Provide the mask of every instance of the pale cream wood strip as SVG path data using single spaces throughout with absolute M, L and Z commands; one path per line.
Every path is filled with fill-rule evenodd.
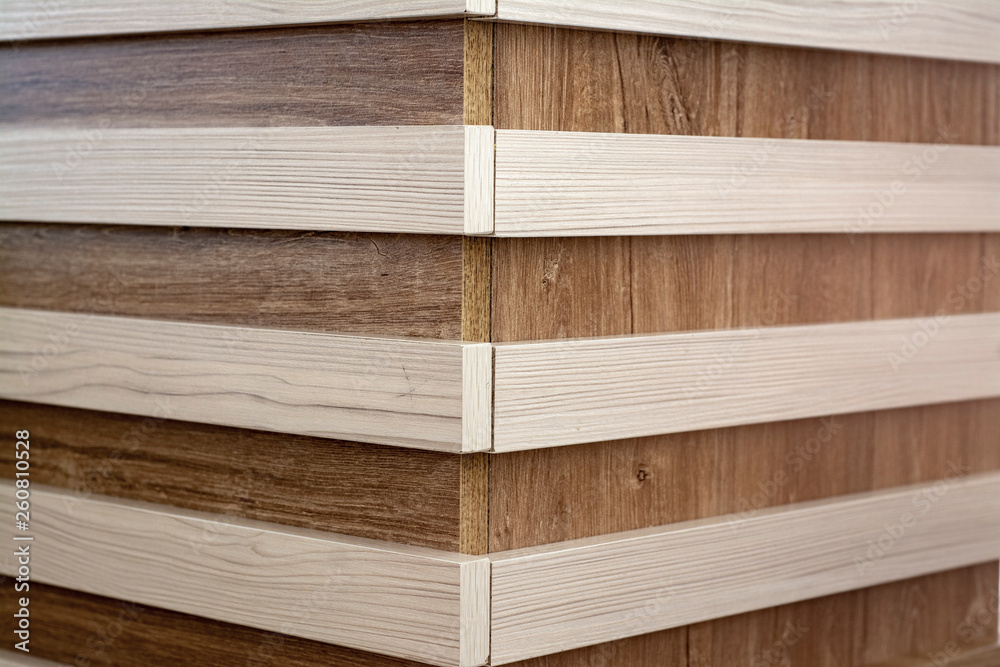
M 293 25 L 337 22 L 495 14 L 496 0 L 254 0 L 166 0 L 139 3 L 128 0 L 3 0 L 0 4 L 0 39 L 14 40 L 138 33 Z
M 476 665 L 485 663 L 488 632 L 489 563 L 485 558 L 172 508 L 141 502 L 93 496 L 32 484 L 30 530 L 16 535 L 30 535 L 31 580 L 238 624 L 440 665 Z M 14 481 L 0 481 L 5 539 L 9 545 L 14 532 Z M 12 575 L 12 566 L 4 563 L 4 574 Z
M 994 62 L 1000 62 L 1000 3 L 991 0 L 545 0 L 498 0 L 498 18 L 505 20 L 727 40 L 755 42 L 937 58 Z
M 465 228 L 466 181 L 465 130 L 462 126 L 90 129 L 86 130 L 41 130 L 4 126 L 0 132 L 0 215 L 5 220 L 153 225 L 462 234 Z
M 498 130 L 496 140 L 496 236 L 534 236 L 840 232 L 852 233 L 920 231 L 925 232 L 1000 231 L 1000 147 L 935 144 L 561 132 Z
M 491 235 L 494 230 L 494 213 L 495 131 L 492 126 L 465 126 L 465 235 Z
M 496 344 L 494 352 L 494 451 L 507 451 L 908 406 L 1000 396 L 1000 312 L 971 315 L 649 335 L 614 338 Z
M 257 429 L 457 452 L 462 450 L 463 435 L 463 346 L 460 342 L 413 339 L 386 339 L 2 308 L 0 314 L 0 396 L 10 399 Z
M 492 410 L 493 366 L 492 347 L 489 343 L 463 345 L 463 452 L 489 451 L 492 445 Z
M 1000 556 L 1000 473 L 961 478 L 958 461 L 955 476 L 933 483 L 768 509 L 748 518 L 722 517 L 492 554 L 492 664 L 500 664 L 626 637 L 988 561 Z

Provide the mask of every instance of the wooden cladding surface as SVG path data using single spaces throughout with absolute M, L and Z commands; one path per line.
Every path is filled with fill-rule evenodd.
M 486 434 L 490 401 L 466 392 L 489 390 L 487 369 L 481 362 L 484 344 L 465 345 L 455 341 L 355 337 L 15 309 L 0 309 L 5 332 L 0 377 L 0 397 L 59 405 L 291 433 L 447 451 L 482 451 L 490 447 Z
M 462 475 L 460 456 L 455 455 L 214 426 L 168 419 L 165 415 L 152 418 L 4 401 L 0 403 L 0 429 L 11 432 L 27 428 L 31 434 L 31 478 L 36 482 L 63 488 L 82 498 L 95 494 L 153 502 L 182 508 L 406 544 L 460 552 L 462 537 L 460 530 Z M 3 450 L 0 454 L 0 476 L 14 479 L 14 453 Z
M 950 641 L 964 651 L 995 641 L 995 612 L 989 611 L 997 589 L 996 562 L 878 586 L 650 634 L 514 663 L 519 667 L 576 667 L 581 664 L 669 664 L 673 667 L 753 666 L 769 650 L 782 647 L 792 664 L 807 664 L 813 667 L 842 667 L 846 664 L 868 665 L 905 654 L 922 658 L 922 662 L 895 664 L 891 667 L 923 667 L 929 653 L 939 653 Z M 143 667 L 158 663 L 185 664 L 196 662 L 211 667 L 231 667 L 235 662 L 289 664 L 298 667 L 340 666 L 347 667 L 419 667 L 417 663 L 249 628 L 36 583 L 32 583 L 33 654 L 70 665 L 82 658 L 96 667 Z M 6 585 L 0 589 L 3 608 L 13 608 L 14 589 Z M 0 631 L 9 633 L 13 617 L 6 614 L 0 622 Z M 898 638 L 899 647 L 887 647 L 876 637 Z M 122 631 L 111 641 L 93 641 L 108 638 L 107 630 L 117 631 L 119 624 Z M 737 640 L 729 643 L 719 640 L 722 635 Z M 777 644 L 794 636 L 798 641 Z M 789 636 L 789 627 L 799 632 Z
M 637 34 L 560 29 L 498 22 L 495 32 L 495 127 L 505 129 L 871 141 L 1000 145 L 1000 65 L 882 56 L 704 40 L 677 39 Z
M 499 130 L 496 139 L 495 231 L 498 236 L 553 236 L 736 233 L 938 231 L 1000 231 L 1000 148 L 979 146 L 719 137 L 697 137 Z
M 0 39 L 15 40 L 187 30 L 201 30 L 350 21 L 354 22 L 393 19 L 495 14 L 496 0 L 339 0 L 335 3 L 317 3 L 306 0 L 267 0 L 250 3 L 233 3 L 226 0 L 175 0 L 162 6 L 138 7 L 124 0 L 70 0 L 54 5 L 43 0 L 12 0 L 4 3 L 0 12 L 3 28 L 0 32 Z
M 480 234 L 492 231 L 492 188 L 483 173 L 492 173 L 493 129 L 475 126 L 178 128 L 85 130 L 7 129 L 0 137 L 2 216 L 7 220 L 290 229 L 425 233 Z M 81 142 L 90 148 L 76 161 L 66 159 Z
M 32 485 L 32 529 L 35 540 L 31 561 L 33 578 L 56 586 L 71 587 L 97 595 L 106 595 L 244 625 L 440 665 L 468 666 L 485 664 L 489 649 L 489 565 L 487 559 L 299 529 L 282 528 L 247 520 L 222 520 L 216 515 L 165 509 L 157 505 L 95 497 L 82 499 L 71 493 Z M 14 482 L 0 482 L 7 504 L 13 508 Z M 15 570 L 6 562 L 3 571 L 9 575 Z
M 109 39 L 30 43 L 0 49 L 0 116 L 4 123 L 50 127 L 93 128 L 103 130 L 145 127 L 242 127 L 339 125 L 461 125 L 463 116 L 463 21 L 380 23 L 187 35 L 181 34 Z M 227 3 L 232 10 L 249 4 Z M 77 149 L 83 153 L 90 144 L 86 142 Z M 12 4 L 3 2 L 0 14 Z M 173 11 L 175 2 L 162 6 Z M 144 7 L 144 14 L 157 8 Z
M 735 524 L 716 519 L 496 554 L 492 556 L 491 662 L 497 664 L 737 613 L 991 560 L 1000 556 L 1000 473 L 938 481 L 933 484 L 803 504 L 758 513 Z
M 497 344 L 494 352 L 493 449 L 499 452 L 780 420 L 1000 396 L 1000 312 L 924 320 L 910 319 L 596 339 Z
M 927 483 L 959 473 L 974 474 L 1000 470 L 1000 398 L 728 428 L 490 455 L 490 553 L 704 518 L 725 516 L 735 521 L 771 507 L 917 483 Z
M 613 0 L 575 0 L 571 2 L 528 0 L 497 0 L 497 19 L 612 30 L 670 34 L 695 37 L 908 55 L 930 58 L 961 59 L 1000 62 L 1000 10 L 989 0 L 936 0 L 902 6 L 891 0 L 857 3 L 828 0 L 804 3 L 793 0 L 766 0 L 747 5 L 718 0 L 634 0 L 624 3 Z
M 334 333 L 461 339 L 463 254 L 461 240 L 453 236 L 354 234 L 125 226 L 0 224 L 0 306 Z

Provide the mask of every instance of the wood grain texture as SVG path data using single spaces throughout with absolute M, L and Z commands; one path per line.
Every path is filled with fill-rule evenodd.
M 611 0 L 575 0 L 569 2 L 526 0 L 499 0 L 497 18 L 504 20 L 612 30 L 660 33 L 684 36 L 917 56 L 929 58 L 961 59 L 1000 62 L 1000 11 L 990 0 L 934 1 L 902 6 L 890 0 L 871 2 L 845 2 L 837 0 L 803 3 L 792 0 L 768 0 L 750 5 L 735 5 L 724 0 L 630 0 L 624 3 Z
M 179 420 L 447 451 L 476 451 L 463 445 L 463 404 L 489 404 L 488 400 L 464 397 L 462 343 L 414 339 L 367 338 L 252 328 L 243 328 L 15 309 L 0 309 L 5 334 L 0 353 L 0 398 L 148 416 L 168 415 Z
M 74 130 L 7 129 L 0 137 L 2 217 L 7 220 L 109 223 L 152 225 L 461 234 L 466 228 L 466 172 L 465 129 L 460 126 L 371 127 L 165 128 Z M 77 146 L 85 146 L 86 156 L 66 161 Z M 475 200 L 491 201 L 491 190 Z
M 426 664 L 347 648 L 292 636 L 170 611 L 129 601 L 122 601 L 43 584 L 36 581 L 31 583 L 32 654 L 69 665 L 92 667 L 147 667 L 151 665 L 196 664 L 214 667 L 285 665 L 297 667 L 421 667 Z M 15 593 L 10 585 L 0 588 L 0 602 L 4 609 L 13 608 Z M 14 616 L 6 614 L 0 620 L 0 629 L 10 636 Z
M 444 552 L 242 520 L 221 521 L 216 515 L 166 509 L 157 505 L 97 497 L 81 499 L 63 491 L 32 485 L 32 577 L 43 582 L 263 629 L 441 665 L 481 665 L 488 657 L 489 565 L 485 559 Z M 13 508 L 13 482 L 0 483 L 6 504 Z M 4 564 L 4 573 L 11 574 L 11 565 Z
M 1000 398 L 974 402 L 944 404 L 753 425 L 490 455 L 490 552 L 501 551 L 703 518 L 724 517 L 734 521 L 772 507 L 918 483 L 929 483 L 960 471 L 970 474 L 999 471 Z
M 459 125 L 463 114 L 463 21 L 420 21 L 359 24 L 195 34 L 160 34 L 143 37 L 20 43 L 14 48 L 0 49 L 0 119 L 19 126 L 62 127 L 102 129 L 148 127 L 243 127 L 340 125 Z M 230 3 L 233 10 L 247 3 Z M 11 6 L 4 2 L 0 14 Z
M 502 664 L 542 654 L 643 633 L 992 560 L 1000 554 L 1000 475 L 995 473 L 843 498 L 764 511 L 733 526 L 724 521 L 708 520 L 495 554 L 491 556 L 493 595 L 491 623 L 492 664 Z
M 458 455 L 230 428 L 173 420 L 162 414 L 152 418 L 0 400 L 0 431 L 11 432 L 27 428 L 31 434 L 31 480 L 62 488 L 82 498 L 95 494 L 159 503 L 187 509 L 451 551 L 458 551 L 466 537 L 460 524 L 466 487 L 460 482 L 464 469 Z M 0 451 L 0 477 L 15 478 L 13 449 Z
M 676 39 L 637 34 L 576 30 L 498 23 L 495 30 L 495 126 L 499 129 L 542 130 L 714 136 L 934 143 L 945 139 L 955 144 L 1000 145 L 1000 65 L 895 57 L 707 40 Z M 733 178 L 743 175 L 735 164 Z
M 1000 227 L 1000 149 L 992 147 L 870 142 L 787 140 L 758 138 L 657 136 L 615 133 L 497 130 L 495 232 L 500 236 L 620 235 L 747 233 L 934 231 L 997 231 Z
M 494 450 L 500 452 L 772 421 L 1000 396 L 999 313 L 928 319 L 908 319 L 596 339 L 496 344 L 494 352 Z
M 0 224 L 0 306 L 332 333 L 455 339 L 461 338 L 463 243 L 455 236 L 409 235 L 369 235 L 275 231 L 123 226 Z
M 122 0 L 71 0 L 54 4 L 39 0 L 11 0 L 4 3 L 0 12 L 3 27 L 0 37 L 5 40 L 22 40 L 119 34 L 322 23 L 465 15 L 489 15 L 495 12 L 495 0 L 340 0 L 334 3 L 317 3 L 306 0 L 268 0 L 252 3 L 234 3 L 227 0 L 181 0 L 155 7 L 141 8 Z

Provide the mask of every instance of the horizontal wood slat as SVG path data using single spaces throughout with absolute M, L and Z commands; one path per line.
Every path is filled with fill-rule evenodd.
M 991 560 L 1000 555 L 1000 475 L 996 473 L 804 504 L 764 511 L 733 526 L 727 521 L 707 520 L 502 553 L 492 555 L 491 661 L 496 664 L 724 616 Z
M 93 498 L 81 499 L 63 491 L 31 485 L 32 578 L 47 583 L 240 624 L 446 666 L 484 664 L 488 655 L 489 561 L 457 554 L 240 520 L 220 521 L 215 515 L 173 510 L 134 501 Z M 14 482 L 1 482 L 6 523 L 13 527 Z M 12 565 L 4 563 L 4 574 L 12 574 Z
M 61 0 L 55 3 L 44 0 L 6 0 L 0 7 L 0 39 L 15 40 L 189 30 L 200 30 L 301 24 L 467 15 L 489 15 L 495 12 L 496 0 L 338 0 L 334 2 L 316 2 L 309 0 L 260 0 L 253 2 L 232 2 L 228 0 L 175 0 L 161 5 L 139 6 L 125 0 Z
M 485 446 L 479 441 L 463 443 L 463 427 L 469 435 L 483 432 L 462 419 L 482 414 L 475 406 L 490 405 L 487 399 L 463 396 L 463 386 L 487 390 L 484 382 L 464 379 L 462 342 L 367 338 L 249 328 L 230 327 L 3 308 L 0 317 L 5 334 L 0 345 L 0 398 L 266 430 L 457 452 Z
M 359 234 L 193 228 L 51 224 L 0 224 L 0 305 L 11 307 L 331 333 L 461 339 L 463 254 L 461 239 L 456 236 Z
M 937 318 L 892 320 L 530 343 L 495 344 L 494 451 L 508 451 L 781 420 L 1000 396 L 1000 313 Z
M 458 552 L 461 544 L 461 461 L 458 455 L 215 426 L 156 417 L 152 418 L 0 400 L 0 431 L 13 433 L 26 429 L 31 433 L 31 481 L 63 488 L 82 498 L 97 494 L 146 501 L 213 513 Z M 15 479 L 15 453 L 12 448 L 0 448 L 0 476 Z
M 43 128 L 229 127 L 391 125 L 458 125 L 463 123 L 463 20 L 448 21 L 392 22 L 195 34 L 159 34 L 151 36 L 19 43 L 14 48 L 0 48 L 0 118 L 5 123 Z M 74 160 L 88 150 L 86 142 L 66 159 Z M 233 9 L 248 3 L 229 3 Z M 10 5 L 1 3 L 0 14 Z
M 468 177 L 482 172 L 481 160 L 492 166 L 492 131 L 475 126 L 436 126 L 432 127 L 198 128 L 55 130 L 6 129 L 0 136 L 0 214 L 6 220 L 109 223 L 153 225 L 425 233 L 485 233 L 492 220 L 492 191 L 472 192 L 470 185 L 486 185 Z
M 991 0 L 931 0 L 901 4 L 892 0 L 877 0 L 863 3 L 825 0 L 804 3 L 793 0 L 756 0 L 752 3 L 735 3 L 725 0 L 571 0 L 498 0 L 498 19 L 613 30 L 660 33 L 693 37 L 782 44 L 939 58 L 963 59 L 1000 62 L 1000 10 Z
M 1000 149 L 993 147 L 763 139 L 499 130 L 497 134 L 495 231 L 498 236 L 540 236 L 741 233 L 939 231 L 1000 231 Z

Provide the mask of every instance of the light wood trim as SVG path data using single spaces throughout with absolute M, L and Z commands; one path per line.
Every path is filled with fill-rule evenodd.
M 282 432 L 456 452 L 462 451 L 464 437 L 474 449 L 485 447 L 484 426 L 474 420 L 485 419 L 489 398 L 469 396 L 470 390 L 488 391 L 488 369 L 480 365 L 463 372 L 463 360 L 479 364 L 482 351 L 474 343 L 468 356 L 461 341 L 371 338 L 2 308 L 0 312 L 0 398 Z
M 498 0 L 498 18 L 503 20 L 717 39 L 755 42 L 950 59 L 1000 62 L 1000 7 L 992 0 L 924 0 L 909 2 L 894 0 L 810 0 L 754 0 L 748 3 L 729 0 Z
M 1000 396 L 1000 313 L 749 329 L 723 330 L 614 338 L 494 344 L 494 451 L 509 451 L 908 406 Z
M 497 130 L 495 231 L 498 236 L 547 236 L 827 232 L 1000 231 L 1000 148 L 962 145 L 654 135 L 506 130 Z
M 0 651 L 0 667 L 65 667 L 63 663 L 59 663 L 31 656 L 16 650 L 8 650 L 4 649 Z
M 492 206 L 492 187 L 478 195 L 470 190 L 491 162 L 484 131 L 459 126 L 355 127 L 179 128 L 63 130 L 5 127 L 0 134 L 0 214 L 5 220 L 153 225 L 458 234 L 485 229 Z M 467 133 L 477 150 L 466 163 Z
M 462 452 L 490 451 L 492 444 L 492 407 L 493 365 L 492 346 L 488 343 L 474 343 L 462 345 L 463 401 L 462 413 L 463 425 Z
M 140 5 L 124 0 L 4 0 L 0 5 L 0 39 L 15 40 L 139 33 L 294 25 L 306 24 L 455 16 L 487 16 L 495 13 L 496 0 L 341 0 L 331 1 L 301 0 L 258 0 L 251 2 L 224 0 L 175 0 Z
M 494 181 L 495 167 L 494 163 L 495 131 L 492 126 L 483 126 L 465 125 L 465 133 L 464 218 L 465 222 L 464 233 L 468 235 L 491 235 L 494 229 Z
M 489 562 L 485 558 L 320 532 L 98 496 L 87 497 L 40 485 L 31 485 L 31 575 L 33 580 L 243 625 L 440 665 L 481 665 L 488 656 Z M 13 530 L 14 482 L 0 481 L 6 540 L 10 543 Z M 12 575 L 11 563 L 4 563 L 4 574 Z
M 721 517 L 500 553 L 492 556 L 491 664 L 499 664 L 631 636 L 988 561 L 1000 555 L 1000 473 L 974 476 L 764 510 L 747 519 Z

